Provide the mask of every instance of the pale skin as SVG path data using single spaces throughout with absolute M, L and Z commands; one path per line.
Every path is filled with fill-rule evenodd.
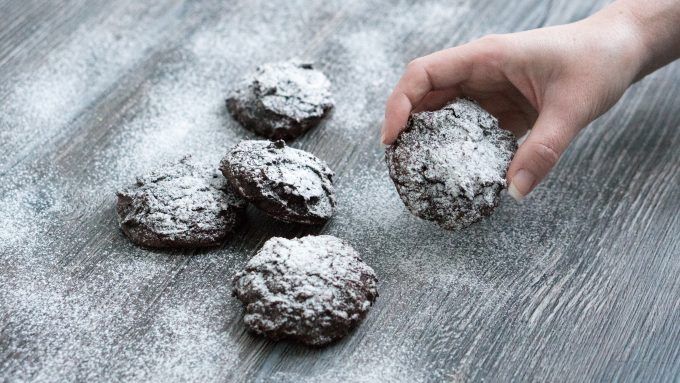
M 648 74 L 680 57 L 680 0 L 618 0 L 586 19 L 569 24 L 509 34 L 487 36 L 472 42 L 415 59 L 408 66 L 387 101 L 381 141 L 385 144 L 393 143 L 413 112 L 438 109 L 458 96 L 468 96 L 476 100 L 499 120 L 501 127 L 510 130 L 519 138 L 529 132 L 512 161 L 507 173 L 508 193 L 518 201 L 530 193 L 554 166 L 578 132 L 616 103 L 631 84 Z

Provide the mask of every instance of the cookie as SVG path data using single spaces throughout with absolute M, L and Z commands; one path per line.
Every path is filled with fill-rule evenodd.
M 421 218 L 433 221 L 448 230 L 464 228 L 490 214 L 498 204 L 500 191 L 506 186 L 505 175 L 518 144 L 513 134 L 500 128 L 497 120 L 474 101 L 461 98 L 436 111 L 416 113 L 409 118 L 406 128 L 400 134 L 394 144 L 386 148 L 386 160 L 390 175 L 402 200 L 411 213 Z
M 322 224 L 331 217 L 335 210 L 336 204 L 335 192 L 332 182 L 335 173 L 326 164 L 311 153 L 289 147 L 281 140 L 274 142 L 259 140 L 247 140 L 239 143 L 221 161 L 220 169 L 237 193 L 271 216 L 285 222 L 308 224 Z
M 215 168 L 194 163 L 188 155 L 177 162 L 167 164 L 145 175 L 138 177 L 136 183 L 122 190 L 117 193 L 117 212 L 121 229 L 130 240 L 139 245 L 154 248 L 186 248 L 214 246 L 224 241 L 240 222 L 247 203 L 233 191 L 226 180 Z
M 233 281 L 233 294 L 243 303 L 245 310 L 244 322 L 250 330 L 274 340 L 286 338 L 314 346 L 320 346 L 342 338 L 364 318 L 369 308 L 377 297 L 377 278 L 372 268 L 368 266 L 348 243 L 328 234 L 291 239 L 275 237 L 268 240 L 258 252 L 246 265 L 244 270 L 236 274 Z
M 330 89 L 331 83 L 324 74 L 314 69 L 312 64 L 293 61 L 262 64 L 240 81 L 228 97 L 226 103 L 229 112 L 243 126 L 259 135 L 272 139 L 293 139 L 318 124 L 334 105 Z

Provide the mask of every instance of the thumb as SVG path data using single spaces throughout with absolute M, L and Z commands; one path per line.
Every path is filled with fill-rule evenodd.
M 509 181 L 508 193 L 514 198 L 519 201 L 531 192 L 540 181 L 544 178 L 557 162 L 564 151 L 580 129 L 579 125 L 569 121 L 575 121 L 569 118 L 565 118 L 563 113 L 548 109 L 544 109 L 540 114 L 534 126 L 526 140 L 521 144 L 510 165 L 507 177 Z

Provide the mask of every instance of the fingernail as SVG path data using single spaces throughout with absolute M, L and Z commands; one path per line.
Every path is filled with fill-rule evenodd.
M 510 186 L 508 188 L 508 193 L 518 202 L 522 200 L 531 190 L 535 182 L 536 178 L 533 174 L 528 171 L 524 169 L 519 169 L 515 174 L 511 180 Z
M 524 196 L 520 193 L 519 192 L 515 186 L 514 183 L 511 182 L 510 186 L 508 188 L 508 194 L 518 202 L 519 202 L 522 200 Z

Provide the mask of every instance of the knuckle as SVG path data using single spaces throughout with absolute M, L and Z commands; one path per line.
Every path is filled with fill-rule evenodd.
M 480 38 L 480 42 L 481 41 L 488 44 L 497 44 L 501 43 L 503 39 L 503 35 L 499 34 L 487 34 Z
M 480 58 L 485 62 L 497 66 L 501 65 L 505 59 L 508 43 L 506 36 L 498 34 L 489 34 L 479 39 L 478 41 L 480 49 Z
M 406 67 L 407 72 L 418 72 L 423 70 L 425 66 L 424 59 L 421 57 L 414 59 L 409 62 Z
M 533 150 L 536 154 L 540 160 L 542 164 L 548 167 L 552 167 L 556 164 L 560 157 L 560 151 L 556 143 L 552 141 L 542 141 L 534 144 Z
M 507 44 L 507 40 L 506 36 L 498 34 L 491 34 L 485 36 L 480 39 L 480 43 L 484 45 L 489 51 L 502 52 L 505 48 Z

